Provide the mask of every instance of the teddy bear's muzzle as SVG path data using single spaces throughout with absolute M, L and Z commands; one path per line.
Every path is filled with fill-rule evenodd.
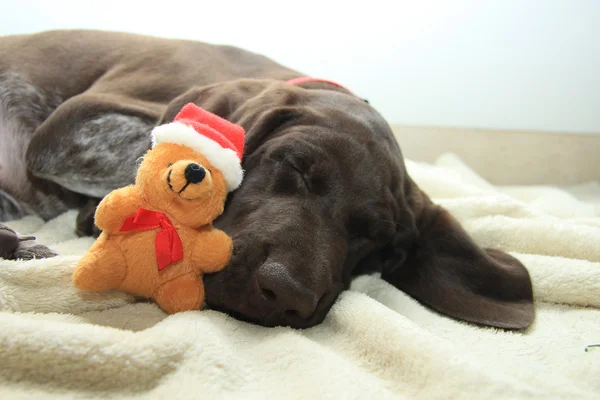
M 197 163 L 192 162 L 184 163 L 180 162 L 173 165 L 167 176 L 167 183 L 170 189 L 184 199 L 191 200 L 202 197 L 206 192 L 211 190 L 212 184 L 212 180 L 211 171 L 205 167 Z
M 202 182 L 206 175 L 206 171 L 201 165 L 194 163 L 190 163 L 186 168 L 184 173 L 186 179 L 188 183 L 195 184 Z

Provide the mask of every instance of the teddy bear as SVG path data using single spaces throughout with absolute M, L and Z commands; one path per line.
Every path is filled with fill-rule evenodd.
M 223 212 L 227 195 L 241 184 L 243 173 L 241 165 L 245 133 L 242 127 L 225 120 L 189 102 L 183 107 L 172 122 L 155 127 L 151 133 L 152 146 L 143 157 L 136 176 L 135 184 L 112 191 L 100 202 L 95 214 L 95 223 L 103 232 L 79 262 L 73 274 L 73 283 L 82 290 L 97 291 L 116 289 L 153 300 L 167 313 L 201 309 L 204 299 L 203 274 L 216 272 L 225 268 L 231 256 L 232 240 L 226 233 L 213 227 L 211 222 Z

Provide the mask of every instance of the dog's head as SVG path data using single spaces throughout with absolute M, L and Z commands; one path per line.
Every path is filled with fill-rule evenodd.
M 385 279 L 437 310 L 469 321 L 507 327 L 524 327 L 532 320 L 531 287 L 526 270 L 518 261 L 503 253 L 488 253 L 474 244 L 456 221 L 429 200 L 407 176 L 400 150 L 387 123 L 371 106 L 340 88 L 317 86 L 298 87 L 268 80 L 242 80 L 193 89 L 172 102 L 162 121 L 169 121 L 184 103 L 193 102 L 245 128 L 247 133 L 243 164 L 246 174 L 243 184 L 229 196 L 224 213 L 215 223 L 233 238 L 234 248 L 231 262 L 225 270 L 205 277 L 207 304 L 241 318 L 269 326 L 284 325 L 307 327 L 321 322 L 341 291 L 348 287 L 352 274 L 367 269 L 379 270 Z
M 154 207 L 160 210 L 168 210 L 177 220 L 182 221 L 191 226 L 201 226 L 211 222 L 222 213 L 227 192 L 224 178 L 221 172 L 211 164 L 209 160 L 202 154 L 182 145 L 170 143 L 160 143 L 146 153 L 140 165 L 136 179 L 136 185 L 146 200 Z

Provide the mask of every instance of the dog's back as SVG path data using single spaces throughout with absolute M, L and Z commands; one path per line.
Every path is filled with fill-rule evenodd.
M 42 89 L 59 91 L 64 100 L 94 87 L 126 90 L 130 85 L 146 87 L 149 98 L 172 98 L 195 85 L 200 86 L 237 78 L 260 78 L 287 79 L 299 74 L 263 56 L 231 46 L 213 45 L 194 41 L 160 38 L 127 33 L 81 30 L 62 30 L 45 32 L 29 35 L 6 36 L 0 38 L 0 74 L 17 73 L 25 77 L 30 84 Z
M 0 38 L 0 221 L 16 218 L 28 213 L 35 213 L 47 219 L 55 216 L 69 208 L 79 207 L 88 196 L 100 198 L 111 189 L 131 182 L 131 171 L 102 187 L 81 187 L 72 177 L 57 180 L 55 171 L 47 172 L 47 150 L 50 142 L 60 140 L 66 125 L 80 125 L 86 120 L 90 121 L 87 125 L 78 127 L 68 143 L 78 139 L 86 142 L 88 137 L 105 139 L 110 134 L 113 141 L 144 135 L 159 120 L 170 101 L 193 87 L 247 77 L 257 78 L 288 79 L 300 75 L 263 56 L 229 46 L 221 46 L 192 41 L 158 38 L 126 33 L 80 30 L 64 30 Z M 115 168 L 125 156 L 118 153 L 126 151 L 138 156 L 145 148 L 108 149 L 95 143 L 82 143 L 79 153 L 109 151 L 115 152 Z M 26 151 L 36 135 L 39 151 L 32 150 L 33 158 L 26 160 Z M 72 155 L 60 149 L 53 149 L 52 158 L 73 159 Z M 98 109 L 97 115 L 80 113 L 93 108 Z M 76 170 L 79 164 L 75 163 L 67 168 Z

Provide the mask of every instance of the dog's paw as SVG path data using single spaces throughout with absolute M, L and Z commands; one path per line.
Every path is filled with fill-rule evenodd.
M 35 237 L 31 236 L 22 236 L 7 226 L 0 224 L 0 258 L 4 259 L 13 260 L 21 259 L 22 260 L 27 260 L 53 257 L 59 254 L 46 246 L 40 244 L 35 241 Z
M 20 241 L 16 249 L 12 255 L 12 259 L 25 260 L 48 258 L 50 258 L 58 255 L 58 253 L 44 245 L 38 243 L 34 240 L 26 240 L 24 241 Z
M 95 224 L 94 220 L 95 212 L 100 200 L 91 198 L 79 211 L 76 222 L 76 234 L 81 237 L 86 236 L 92 236 L 96 238 L 100 235 L 101 231 Z
M 11 259 L 14 252 L 19 245 L 19 241 L 17 233 L 13 230 L 4 225 L 0 224 L 0 258 L 5 259 Z

